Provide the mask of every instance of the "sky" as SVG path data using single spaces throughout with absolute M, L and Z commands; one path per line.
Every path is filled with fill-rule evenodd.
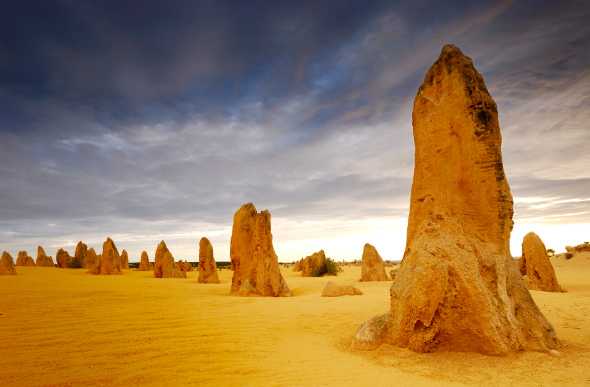
M 73 254 L 78 240 L 100 252 L 107 237 L 113 238 L 119 250 L 127 249 L 130 261 L 138 261 L 144 249 L 152 261 L 158 243 L 164 239 L 175 259 L 198 261 L 199 238 L 206 237 L 212 242 L 216 261 L 228 261 L 233 215 L 244 203 L 252 202 L 259 211 L 268 209 L 272 218 L 273 243 L 280 262 L 292 262 L 322 249 L 336 261 L 361 259 L 364 243 L 373 243 L 384 260 L 401 260 L 404 251 L 414 159 L 411 113 L 416 92 L 444 44 L 454 44 L 473 60 L 498 106 L 504 168 L 515 201 L 511 252 L 520 257 L 523 235 L 534 230 L 555 251 L 590 240 L 590 5 L 587 1 L 351 1 L 167 1 L 145 0 L 107 1 L 5 1 L 0 2 L 0 248 L 14 255 L 24 249 L 35 259 L 38 244 L 51 256 L 61 247 Z

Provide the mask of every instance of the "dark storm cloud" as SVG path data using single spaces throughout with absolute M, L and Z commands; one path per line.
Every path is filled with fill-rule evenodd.
M 413 165 L 411 117 L 413 97 L 444 43 L 454 43 L 475 62 L 499 108 L 505 170 L 515 198 L 515 220 L 540 219 L 551 224 L 588 222 L 588 185 L 590 101 L 590 8 L 582 2 L 545 1 L 453 2 L 422 1 L 389 3 L 377 1 L 267 2 L 163 1 L 3 1 L 0 17 L 0 196 L 1 244 L 13 247 L 41 239 L 74 243 L 81 238 L 99 241 L 112 234 L 138 246 L 145 240 L 195 238 L 188 230 L 210 231 L 223 244 L 235 210 L 251 200 L 259 210 L 269 208 L 274 217 L 296 221 L 343 222 L 407 217 Z
M 231 2 L 205 1 L 166 2 L 150 1 L 92 1 L 84 2 L 58 1 L 52 2 L 18 1 L 5 4 L 2 20 L 4 38 L 2 67 L 3 101 L 9 104 L 10 125 L 14 128 L 29 127 L 47 113 L 38 104 L 47 105 L 49 112 L 61 105 L 70 115 L 85 108 L 90 119 L 108 127 L 141 122 L 154 123 L 171 117 L 182 120 L 195 114 L 226 114 L 237 99 L 247 99 L 254 94 L 266 94 L 267 99 L 281 98 L 304 83 L 295 69 L 326 46 L 350 35 L 377 8 L 369 3 L 340 2 L 303 5 L 290 2 Z M 15 97 L 23 101 L 10 102 Z

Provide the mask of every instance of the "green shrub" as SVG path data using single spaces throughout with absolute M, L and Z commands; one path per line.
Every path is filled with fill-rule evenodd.
M 325 265 L 320 268 L 316 268 L 311 270 L 310 275 L 313 277 L 320 277 L 326 274 L 333 276 L 337 276 L 338 273 L 343 271 L 337 263 L 332 259 L 328 257 L 324 261 Z
M 573 253 L 569 252 L 568 251 L 565 255 L 566 259 L 571 259 L 573 257 Z
M 67 267 L 70 268 L 83 268 L 83 263 L 81 259 L 77 258 L 73 258 L 67 263 Z
M 327 269 L 327 274 L 330 275 L 336 276 L 338 273 L 343 271 L 341 267 L 334 260 L 330 258 L 326 258 L 326 261 L 325 261 Z

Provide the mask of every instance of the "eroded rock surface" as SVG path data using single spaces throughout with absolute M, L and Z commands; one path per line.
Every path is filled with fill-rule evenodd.
M 277 256 L 272 245 L 270 214 L 267 210 L 258 213 L 252 202 L 244 205 L 235 213 L 234 217 L 230 249 L 231 265 L 234 272 L 232 279 L 231 293 L 242 295 L 257 294 L 263 296 L 292 296 L 292 293 L 281 275 Z
M 75 250 L 74 259 L 80 262 L 82 267 L 86 268 L 87 264 L 86 266 L 87 250 L 88 250 L 87 245 L 80 241 L 77 245 Z
M 12 257 L 8 252 L 4 251 L 0 259 L 0 275 L 17 275 L 16 269 L 14 261 Z
M 96 275 L 122 275 L 121 264 L 121 258 L 115 244 L 111 238 L 107 238 L 107 240 L 103 243 L 103 247 L 102 254 L 98 255 L 93 268 L 89 272 Z
M 307 277 L 318 276 L 317 272 L 318 273 L 325 273 L 327 270 L 326 265 L 326 261 L 325 252 L 321 250 L 303 259 L 300 266 L 301 270 L 301 277 Z
M 56 256 L 57 267 L 60 268 L 67 268 L 68 263 L 69 263 L 72 258 L 67 251 L 64 250 L 60 248 L 57 253 Z
M 38 246 L 38 252 L 36 262 L 36 266 L 39 267 L 55 267 L 55 265 L 52 257 L 45 254 L 44 249 L 40 246 Z
M 376 281 L 385 281 L 389 280 L 385 271 L 385 266 L 383 261 L 381 257 L 378 253 L 375 247 L 367 243 L 364 246 L 362 258 L 361 263 L 361 282 Z
M 29 256 L 28 255 L 26 251 L 20 251 L 17 257 L 16 266 L 35 266 L 35 261 Z
M 353 285 L 338 285 L 329 280 L 322 292 L 321 297 L 336 297 L 348 295 L 360 295 L 364 294 L 357 288 Z
M 302 271 L 301 265 L 302 267 L 303 257 L 302 259 L 296 262 L 292 270 L 294 272 L 298 272 Z
M 538 290 L 552 292 L 563 292 L 562 288 L 558 283 L 554 269 L 551 263 L 545 246 L 540 237 L 533 232 L 529 232 L 523 239 L 522 246 L 522 255 L 518 262 L 518 266 L 520 271 L 523 276 L 527 276 L 528 281 L 525 282 L 530 290 Z M 531 287 L 531 282 L 535 285 Z
M 553 327 L 538 309 L 528 290 L 509 249 L 509 239 L 512 228 L 513 202 L 503 169 L 501 153 L 501 139 L 495 103 L 489 94 L 481 76 L 474 68 L 471 60 L 453 45 L 445 45 L 439 58 L 428 71 L 416 97 L 412 114 L 415 148 L 415 165 L 404 257 L 391 288 L 391 310 L 385 317 L 369 320 L 358 329 L 351 347 L 361 349 L 372 346 L 379 341 L 418 352 L 447 351 L 465 351 L 493 355 L 500 355 L 522 350 L 551 351 L 560 346 Z
M 147 252 L 145 251 L 143 251 L 141 257 L 140 264 L 138 270 L 139 271 L 150 271 L 150 264 Z
M 92 269 L 96 264 L 98 260 L 98 257 L 94 249 L 95 248 L 91 248 L 86 250 L 86 255 L 84 260 L 83 261 L 83 267 L 86 269 Z
M 166 245 L 164 241 L 161 241 L 157 248 L 155 255 L 154 270 L 154 278 L 186 278 L 186 272 L 180 269 Z
M 202 237 L 199 243 L 199 263 L 197 269 L 199 273 L 198 282 L 201 283 L 219 283 L 217 268 L 213 252 L 213 248 L 209 240 L 205 237 Z
M 121 253 L 121 268 L 124 269 L 129 269 L 129 261 L 128 254 L 124 248 Z

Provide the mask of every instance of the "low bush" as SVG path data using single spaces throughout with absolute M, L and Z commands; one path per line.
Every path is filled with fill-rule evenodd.
M 571 259 L 573 257 L 573 253 L 569 252 L 568 251 L 565 255 L 566 259 Z
M 73 258 L 67 263 L 67 267 L 76 269 L 77 268 L 83 268 L 83 263 L 81 259 L 77 258 Z
M 332 259 L 328 257 L 324 260 L 325 265 L 321 268 L 312 269 L 310 273 L 312 277 L 320 277 L 327 274 L 333 276 L 337 276 L 338 273 L 343 271 L 337 263 Z
M 337 262 L 330 258 L 326 258 L 326 261 L 325 261 L 327 269 L 327 274 L 330 275 L 336 276 L 338 273 L 343 271 L 341 267 L 339 266 Z

